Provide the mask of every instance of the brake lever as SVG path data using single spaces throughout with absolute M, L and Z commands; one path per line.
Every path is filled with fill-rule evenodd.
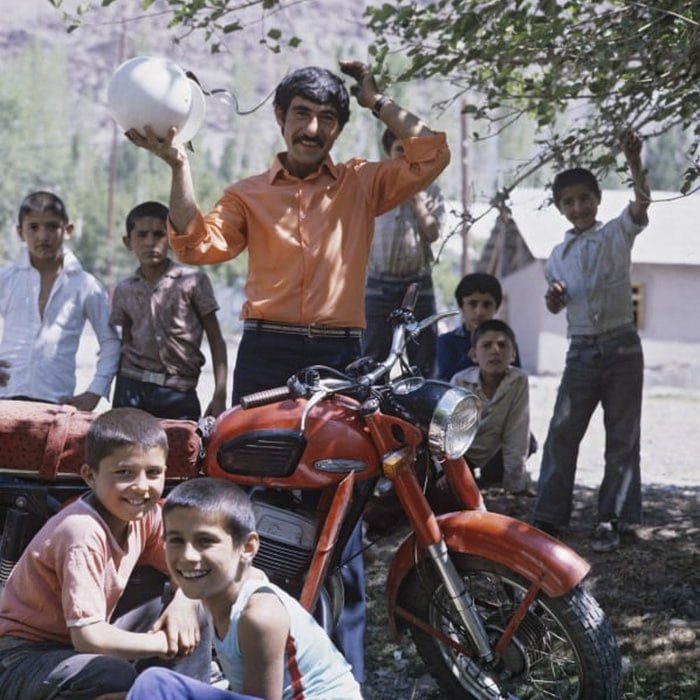
M 406 327 L 407 331 L 411 337 L 415 337 L 426 328 L 443 319 L 451 317 L 459 314 L 459 311 L 450 311 L 448 312 L 440 312 L 427 317 L 421 321 Z

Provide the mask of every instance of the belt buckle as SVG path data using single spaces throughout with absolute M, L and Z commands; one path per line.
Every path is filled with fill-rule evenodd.
M 155 385 L 164 386 L 166 377 L 165 373 L 160 373 L 149 371 L 143 371 L 143 381 L 147 383 L 157 384 Z

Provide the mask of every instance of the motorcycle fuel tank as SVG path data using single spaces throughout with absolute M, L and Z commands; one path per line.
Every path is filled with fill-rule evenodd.
M 255 408 L 243 409 L 237 406 L 224 413 L 217 419 L 207 440 L 203 469 L 208 475 L 244 484 L 291 488 L 320 488 L 340 481 L 352 470 L 356 479 L 367 479 L 379 476 L 381 468 L 380 459 L 366 427 L 357 402 L 345 397 L 337 397 L 313 407 L 304 418 L 304 411 L 307 403 L 304 399 L 287 400 Z

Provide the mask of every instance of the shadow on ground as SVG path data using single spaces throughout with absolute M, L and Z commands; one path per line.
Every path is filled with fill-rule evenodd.
M 625 700 L 694 700 L 700 696 L 700 673 L 697 662 L 700 651 L 700 487 L 677 487 L 651 484 L 644 487 L 644 525 L 622 531 L 620 549 L 614 553 L 598 554 L 589 549 L 589 536 L 595 520 L 596 491 L 579 486 L 575 493 L 575 509 L 570 528 L 561 539 L 590 562 L 593 568 L 584 582 L 611 620 L 623 655 Z M 434 680 L 429 676 L 408 637 L 402 638 L 399 646 L 390 637 L 384 598 L 386 574 L 392 555 L 408 529 L 399 526 L 395 531 L 375 544 L 367 553 L 368 623 L 366 647 L 367 679 L 364 689 L 365 700 L 392 700 L 396 699 L 433 700 L 444 697 Z M 484 496 L 488 509 L 528 521 L 533 501 L 507 495 L 497 490 L 485 490 Z

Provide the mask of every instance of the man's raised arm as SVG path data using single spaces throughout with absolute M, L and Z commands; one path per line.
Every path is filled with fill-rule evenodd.
M 371 110 L 373 114 L 383 122 L 398 139 L 403 139 L 415 136 L 429 136 L 435 133 L 415 115 L 402 108 L 389 97 L 382 94 L 379 90 L 368 65 L 354 61 L 341 61 L 339 65 L 342 72 L 356 80 L 356 84 L 350 87 L 351 93 L 356 97 L 358 104 Z
M 194 189 L 189 161 L 187 155 L 185 145 L 172 143 L 177 131 L 174 127 L 170 129 L 165 139 L 158 138 L 150 127 L 145 127 L 144 134 L 134 129 L 129 130 L 126 135 L 134 144 L 147 150 L 160 158 L 171 167 L 171 187 L 169 205 L 169 216 L 172 226 L 178 235 L 183 234 L 196 214 L 198 209 Z

